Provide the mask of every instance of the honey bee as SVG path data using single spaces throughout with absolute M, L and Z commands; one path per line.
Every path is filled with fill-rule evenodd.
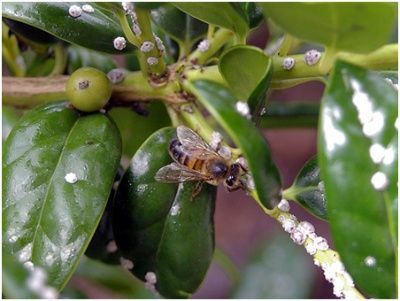
M 247 170 L 238 163 L 231 164 L 213 149 L 196 133 L 190 129 L 184 126 L 177 127 L 177 135 L 178 139 L 174 139 L 170 142 L 168 150 L 170 155 L 175 162 L 163 167 L 156 172 L 155 179 L 158 181 L 168 183 L 179 183 L 189 181 L 199 181 L 200 185 L 196 187 L 193 196 L 194 196 L 200 191 L 202 182 L 206 182 L 216 186 L 222 182 L 228 191 L 233 191 L 241 188 L 245 189 L 245 182 L 241 179 L 241 175 Z

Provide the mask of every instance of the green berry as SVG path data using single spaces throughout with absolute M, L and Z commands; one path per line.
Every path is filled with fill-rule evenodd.
M 73 72 L 67 82 L 66 89 L 66 93 L 69 100 L 74 107 L 81 111 L 88 112 L 96 111 L 104 107 L 110 98 L 112 90 L 112 86 L 106 75 L 101 71 L 97 69 L 89 67 L 84 67 Z

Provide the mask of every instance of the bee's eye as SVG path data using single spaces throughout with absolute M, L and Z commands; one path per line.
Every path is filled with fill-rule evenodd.
M 234 176 L 229 176 L 226 180 L 225 182 L 227 186 L 233 186 L 235 178 Z

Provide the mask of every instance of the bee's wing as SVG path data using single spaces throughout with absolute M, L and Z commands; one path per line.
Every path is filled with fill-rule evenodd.
M 166 183 L 179 183 L 189 181 L 200 180 L 207 181 L 211 179 L 210 177 L 199 172 L 188 168 L 186 166 L 180 165 L 176 163 L 172 163 L 159 169 L 155 176 L 155 180 Z
M 220 155 L 213 150 L 199 135 L 192 130 L 184 126 L 179 126 L 177 129 L 177 135 L 179 140 L 182 145 L 182 148 L 185 153 L 191 157 L 198 159 L 203 159 L 220 158 Z

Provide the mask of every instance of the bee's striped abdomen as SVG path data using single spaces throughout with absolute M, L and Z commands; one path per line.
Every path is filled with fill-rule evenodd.
M 172 140 L 169 146 L 169 152 L 172 158 L 177 162 L 191 169 L 201 172 L 204 165 L 204 160 L 191 158 L 191 157 L 184 152 L 181 147 L 181 144 L 178 139 L 173 139 L 175 140 Z

